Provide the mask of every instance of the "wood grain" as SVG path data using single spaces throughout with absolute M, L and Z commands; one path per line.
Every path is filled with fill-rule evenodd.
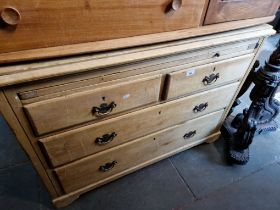
M 137 111 L 132 113 L 98 123 L 86 126 L 46 138 L 40 140 L 53 166 L 57 166 L 97 152 L 105 150 L 142 136 L 183 122 L 223 108 L 227 107 L 238 86 L 238 83 L 234 83 L 229 85 L 180 99 Z M 114 132 L 117 134 L 113 141 L 108 144 L 101 146 L 96 145 L 95 142 L 96 138 Z M 195 106 L 208 101 L 208 106 L 205 111 L 198 113 L 194 113 L 193 109 Z
M 39 102 L 25 105 L 24 108 L 31 123 L 37 135 L 43 134 L 71 126 L 101 118 L 114 114 L 156 102 L 159 100 L 161 78 L 160 74 L 152 77 L 138 80 L 135 80 L 101 88 L 92 88 L 92 90 L 82 92 L 78 92 L 65 96 Z M 104 103 L 108 104 L 115 103 L 116 107 L 111 110 L 108 114 L 100 117 L 95 113 L 93 113 L 93 107 L 99 107 Z
M 195 67 L 188 69 L 168 74 L 168 86 L 166 90 L 167 92 L 167 99 L 177 97 L 185 94 L 189 94 L 196 91 L 206 90 L 214 86 L 228 83 L 232 81 L 236 81 L 242 78 L 248 69 L 250 63 L 253 57 L 253 54 L 249 54 L 244 56 L 222 61 L 216 63 L 212 63 L 202 66 Z M 205 77 L 209 77 L 211 74 L 215 75 L 219 74 L 219 77 L 215 83 L 208 85 L 204 84 L 203 81 Z
M 70 62 L 64 65 L 53 65 L 46 67 L 32 69 L 32 65 L 28 65 L 27 68 L 14 74 L 5 74 L 0 77 L 0 87 L 24 82 L 31 81 L 64 75 L 96 70 L 102 68 L 146 60 L 147 59 L 153 59 L 165 56 L 169 56 L 194 50 L 213 47 L 219 45 L 221 45 L 243 40 L 253 39 L 259 37 L 271 35 L 275 33 L 271 26 L 263 25 L 252 28 L 218 34 L 212 35 L 210 36 L 168 43 L 142 47 L 140 48 L 128 49 L 110 53 L 103 53 L 95 55 L 91 59 L 78 62 Z M 6 73 L 8 68 L 3 67 Z M 10 70 L 14 68 L 10 66 Z M 1 73 L 1 66 L 0 71 Z
M 54 204 L 59 207 L 64 207 L 64 206 L 69 204 L 69 202 L 73 201 L 73 198 L 78 197 L 77 196 L 87 192 L 103 185 L 111 182 L 128 174 L 157 162 L 164 159 L 176 154 L 205 142 L 210 141 L 214 141 L 220 137 L 221 134 L 222 133 L 218 132 L 214 134 L 202 139 L 192 142 L 174 150 L 164 154 L 145 162 L 134 167 L 132 167 L 119 173 L 95 183 L 88 185 L 73 192 L 65 194 L 66 195 L 61 196 L 58 198 L 53 200 Z
M 49 81 L 43 81 L 29 85 L 21 86 L 17 87 L 18 94 L 23 104 L 27 104 L 44 100 L 56 97 L 64 96 L 76 92 L 89 90 L 93 88 L 98 88 L 113 85 L 121 81 L 128 81 L 136 79 L 140 77 L 144 78 L 153 75 L 168 74 L 168 73 L 199 66 L 200 65 L 216 62 L 233 58 L 254 53 L 255 49 L 254 48 L 258 42 L 258 39 L 248 40 L 248 41 L 233 43 L 229 45 L 224 45 L 202 50 L 189 52 L 158 59 L 141 62 L 104 69 L 101 71 L 95 71 L 63 78 L 63 80 L 59 79 Z M 216 52 L 220 54 L 220 57 L 215 57 Z
M 60 0 L 59 3 L 55 0 L 28 1 L 16 0 L 2 0 L 0 3 L 0 10 L 7 6 L 15 8 L 20 11 L 22 18 L 21 22 L 12 31 L 5 27 L 0 28 L 0 42 L 1 44 L 0 53 L 19 51 L 23 50 L 49 47 L 113 39 L 141 35 L 198 27 L 201 21 L 206 0 L 183 0 L 182 7 L 171 16 L 166 15 L 165 10 L 170 1 L 168 0 L 148 0 L 134 1 L 120 0 L 116 1 L 112 0 Z
M 212 24 L 226 22 L 253 18 L 257 18 L 275 15 L 280 5 L 280 0 L 223 0 L 225 1 L 217 0 L 211 0 L 208 9 L 205 20 L 205 24 Z
M 174 45 L 174 44 L 179 45 L 184 44 L 191 43 L 191 40 L 182 40 L 167 44 L 163 44 L 146 47 L 141 47 L 115 51 L 114 52 L 100 53 L 69 57 L 44 61 L 17 64 L 13 65 L 5 65 L 0 67 L 0 75 L 7 75 L 12 74 L 34 70 L 43 70 L 46 68 L 51 68 L 54 66 L 61 66 L 61 69 L 65 65 L 70 64 L 92 60 L 103 59 L 107 57 L 117 56 L 129 53 L 133 53 L 137 52 L 150 50 Z M 213 46 L 210 48 L 195 50 L 186 50 L 187 54 L 185 54 L 186 58 L 194 57 L 194 54 L 199 56 L 196 61 L 205 59 L 213 57 L 212 53 L 221 50 L 225 50 L 229 53 L 233 53 L 237 51 L 245 50 L 249 48 L 249 45 L 255 45 L 258 41 L 259 37 L 249 39 L 245 40 L 240 40 L 235 42 L 225 43 L 221 45 Z M 145 60 L 145 62 L 139 63 L 135 63 L 129 65 L 134 69 L 140 65 L 142 67 L 147 64 L 151 64 L 154 65 L 162 63 L 167 63 L 179 56 L 183 56 L 183 52 L 182 54 L 178 54 L 170 55 L 167 57 L 161 57 L 154 59 Z M 207 40 L 206 36 L 198 38 L 192 39 L 193 42 Z M 114 68 L 118 68 L 119 72 L 123 67 L 127 71 L 127 66 L 122 65 L 121 68 L 114 66 Z M 225 37 L 220 34 L 215 38 L 220 38 Z M 264 28 L 267 29 L 271 29 L 271 25 Z M 107 73 L 103 70 L 102 75 Z M 244 49 L 238 49 L 239 47 L 242 48 Z M 199 58 L 202 56 L 203 54 L 203 58 Z M 251 29 L 250 31 L 255 31 Z M 224 33 L 225 35 L 228 33 Z
M 26 61 L 58 57 L 88 53 L 119 49 L 122 48 L 139 46 L 152 44 L 164 42 L 173 41 L 181 39 L 192 38 L 201 36 L 206 35 L 215 34 L 227 31 L 230 31 L 242 28 L 245 28 L 271 22 L 276 16 L 270 16 L 268 17 L 250 19 L 217 24 L 194 28 L 175 31 L 158 33 L 146 35 L 138 36 L 101 41 L 83 43 L 68 45 L 53 47 L 43 47 L 38 49 L 15 51 L 17 52 L 4 53 L 0 53 L 0 64 L 11 63 L 21 61 Z
M 4 94 L 0 95 L 0 108 L 9 124 L 16 123 L 13 127 L 17 133 L 19 140 L 31 158 L 40 175 L 51 192 L 54 204 L 59 207 L 67 205 L 77 198 L 81 194 L 155 162 L 206 141 L 214 141 L 220 133 L 216 129 L 205 137 L 198 138 L 183 145 L 182 141 L 170 141 L 178 134 L 169 127 L 175 125 L 176 129 L 183 125 L 187 119 L 192 121 L 184 133 L 197 129 L 207 133 L 208 126 L 214 126 L 218 129 L 227 113 L 240 86 L 240 81 L 244 82 L 247 72 L 243 79 L 230 80 L 226 83 L 217 84 L 217 88 L 209 90 L 203 89 L 196 89 L 203 92 L 182 92 L 179 99 L 173 99 L 124 112 L 119 112 L 110 117 L 99 120 L 90 121 L 61 129 L 43 136 L 40 140 L 49 154 L 45 157 L 38 143 L 39 138 L 35 136 L 23 110 L 23 106 L 38 104 L 60 98 L 66 98 L 70 95 L 97 90 L 102 91 L 107 88 L 125 82 L 134 81 L 133 77 L 140 79 L 155 77 L 162 74 L 159 80 L 164 81 L 166 74 L 176 74 L 189 68 L 215 62 L 223 63 L 223 59 L 228 59 L 243 62 L 242 58 L 248 58 L 260 50 L 254 49 L 256 41 L 262 43 L 264 38 L 274 33 L 271 27 L 265 25 L 177 41 L 108 52 L 36 62 L 27 64 L 0 66 L 0 86 L 5 87 Z M 101 165 L 120 157 L 120 168 L 116 165 L 111 174 L 99 176 L 95 174 L 96 166 Z M 116 139 L 102 148 L 94 144 L 95 138 L 116 130 L 118 134 Z M 149 137 L 153 138 L 147 141 L 149 146 L 140 144 L 122 152 L 121 148 Z M 223 109 L 218 121 L 204 118 L 206 113 L 212 115 L 217 109 Z M 193 107 L 207 101 L 209 105 L 204 112 L 193 113 Z M 52 161 L 56 171 L 60 171 L 60 180 L 66 192 L 64 192 L 51 166 L 47 164 L 48 158 Z M 135 159 L 122 157 L 127 154 L 140 155 L 141 157 Z M 84 180 L 78 175 L 86 173 L 88 177 L 92 171 L 93 176 Z M 219 52 L 223 55 L 218 58 L 212 58 L 212 54 Z M 151 151 L 152 157 L 148 151 L 156 147 L 163 153 Z M 176 32 L 168 32 L 171 36 L 166 39 L 176 36 Z M 138 153 L 138 148 L 145 153 L 146 157 Z M 161 81 L 160 89 L 166 89 Z M 81 44 L 90 51 L 93 45 L 87 47 Z M 46 51 L 37 54 L 46 56 Z M 155 38 L 156 41 L 164 38 L 164 32 L 163 37 Z M 199 117 L 205 119 L 196 123 Z M 256 19 L 248 20 L 256 24 Z M 200 129 L 194 126 L 205 125 Z M 190 30 L 189 32 L 194 34 L 195 30 Z M 186 35 L 186 30 L 180 31 Z M 144 43 L 148 40 L 138 40 Z M 79 48 L 73 50 L 79 53 Z M 26 57 L 33 55 L 26 53 Z M 32 95 L 35 90 L 37 95 Z M 159 134 L 166 131 L 165 135 Z M 222 30 L 220 27 L 214 30 Z M 129 39 L 118 39 L 124 41 Z M 0 59 L 5 53 L 0 55 Z
M 179 148 L 188 144 L 206 137 L 218 131 L 217 125 L 219 124 L 224 110 L 223 110 L 185 123 L 144 137 L 128 143 L 89 157 L 62 167 L 55 169 L 55 171 L 66 193 L 74 191 L 89 184 L 97 182 L 142 163 Z M 99 171 L 99 167 L 102 165 L 116 160 L 117 164 L 113 169 L 106 172 Z M 193 137 L 185 139 L 184 135 L 192 131 L 196 131 L 196 133 Z

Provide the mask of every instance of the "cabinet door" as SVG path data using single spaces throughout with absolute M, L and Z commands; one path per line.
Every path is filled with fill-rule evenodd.
M 177 30 L 196 27 L 200 24 L 202 17 L 206 0 L 143 0 L 139 1 L 125 0 L 0 0 L 0 44 L 0 53 L 9 52 L 28 49 L 41 48 L 71 44 L 99 41 L 126 37 Z M 172 1 L 174 2 L 173 10 L 171 9 Z
M 273 16 L 279 8 L 280 4 L 280 0 L 211 0 L 209 6 L 205 21 L 205 25 L 224 22 L 238 20 L 263 17 L 269 16 Z

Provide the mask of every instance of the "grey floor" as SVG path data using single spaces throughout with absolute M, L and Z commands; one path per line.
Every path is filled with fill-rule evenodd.
M 207 209 L 211 210 L 218 209 L 237 210 L 280 210 L 280 131 L 264 135 L 256 136 L 250 150 L 251 154 L 250 161 L 246 166 L 230 166 L 225 163 L 223 149 L 224 142 L 222 138 L 214 143 L 201 145 L 155 164 L 127 176 L 84 195 L 70 206 L 65 208 L 71 210 L 182 210 L 197 209 L 202 210 Z M 49 196 L 29 161 L 22 151 L 15 138 L 0 115 L 0 210 L 44 210 L 53 209 Z M 266 43 L 260 58 L 263 62 L 270 53 L 280 37 L 274 36 Z M 242 104 L 237 110 L 242 110 L 243 106 L 248 106 L 250 102 L 246 94 L 242 99 Z M 280 117 L 276 120 L 280 123 Z

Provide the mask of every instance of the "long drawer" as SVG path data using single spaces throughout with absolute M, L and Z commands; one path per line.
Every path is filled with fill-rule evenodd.
M 242 78 L 246 72 L 251 62 L 254 55 L 252 54 L 247 55 L 222 61 L 192 68 L 180 71 L 174 72 L 168 74 L 168 84 L 166 98 L 171 98 L 201 90 L 212 88 L 214 86 L 220 85 L 228 83 L 232 81 L 236 81 Z
M 150 135 L 100 153 L 75 162 L 71 164 L 55 169 L 55 171 L 65 192 L 68 193 L 72 192 L 78 189 L 97 182 L 143 163 L 159 156 L 167 153 L 208 136 L 218 131 L 221 118 L 225 110 L 222 110 L 187 122 Z
M 86 122 L 131 109 L 155 102 L 159 100 L 161 81 L 161 75 L 151 77 L 122 83 L 106 87 L 98 88 L 87 91 L 74 93 L 66 96 L 59 97 L 30 104 L 24 106 L 24 109 L 36 134 L 39 135 L 43 134 L 64 128 L 85 122 Z
M 53 166 L 56 166 L 70 162 L 83 157 L 118 145 L 131 140 L 145 135 L 183 122 L 203 115 L 228 106 L 239 84 L 239 83 L 232 84 L 194 95 L 148 108 L 98 123 L 76 129 L 46 138 L 40 140 L 49 159 Z
M 113 39 L 132 36 L 171 31 L 199 26 L 202 19 L 205 4 L 206 0 L 174 0 L 176 5 L 177 11 L 171 9 L 171 1 L 167 0 L 146 0 L 136 1 L 120 0 L 116 1 L 112 0 L 58 0 L 47 0 L 33 1 L 11 0 L 2 0 L 0 3 L 0 21 L 6 24 L 0 24 L 0 42 L 1 44 L 0 53 L 28 49 L 41 48 L 62 45 Z
M 62 69 L 69 70 L 68 73 L 72 72 L 81 72 L 82 69 L 98 69 L 110 66 L 112 66 L 101 71 L 94 71 L 65 78 L 62 80 L 52 80 L 51 85 L 49 81 L 41 81 L 35 85 L 28 85 L 21 88 L 20 99 L 26 100 L 36 97 L 45 97 L 50 94 L 55 93 L 59 96 L 63 91 L 75 88 L 79 88 L 88 85 L 92 85 L 102 81 L 107 82 L 113 80 L 135 75 L 135 73 L 142 74 L 183 65 L 195 65 L 195 63 L 204 64 L 210 63 L 251 53 L 254 53 L 258 45 L 259 38 L 253 38 L 249 39 L 243 40 L 217 45 L 211 45 L 207 47 L 202 46 L 200 49 L 187 50 L 190 40 L 177 41 L 164 46 L 165 49 L 157 47 L 149 47 L 134 49 L 128 49 L 124 52 L 120 51 L 116 51 L 113 53 L 102 53 L 90 55 L 86 55 L 56 60 L 52 60 L 35 63 L 27 63 L 19 65 L 7 66 L 0 67 L 0 75 L 8 75 L 19 72 L 30 72 L 30 76 L 26 75 L 30 81 L 35 80 L 37 75 L 32 74 L 35 72 L 46 71 L 54 73 L 58 76 L 58 72 Z M 141 62 L 132 63 L 124 65 L 117 65 L 112 62 L 118 62 L 124 58 L 126 58 L 130 62 L 141 53 L 142 56 L 144 51 L 146 51 L 148 55 L 158 54 L 157 50 L 165 53 L 170 51 L 168 49 L 178 50 L 178 46 L 181 48 L 180 52 L 164 57 L 160 57 L 151 59 L 144 58 Z M 129 54 L 131 56 L 122 56 L 125 54 Z

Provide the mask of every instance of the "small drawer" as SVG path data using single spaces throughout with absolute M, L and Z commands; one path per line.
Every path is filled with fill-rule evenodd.
M 26 105 L 24 105 L 24 109 L 36 134 L 40 135 L 61 129 L 111 115 L 155 102 L 159 101 L 159 97 L 161 82 L 161 75 L 151 77 L 122 83 L 106 87 L 98 88 L 83 92 L 79 92 L 65 96 L 38 102 Z
M 239 83 L 233 83 L 235 84 L 228 85 L 205 92 L 165 103 L 144 109 L 131 113 L 104 121 L 76 129 L 52 136 L 45 138 L 39 140 L 52 165 L 55 167 L 78 159 L 119 145 L 132 140 L 157 131 L 212 112 L 227 107 L 232 99 L 235 93 Z
M 231 21 L 246 19 L 263 17 L 275 15 L 278 9 L 280 4 L 280 0 L 210 0 L 209 7 L 206 15 L 205 24 L 212 24 Z
M 210 135 L 218 132 L 220 123 L 224 110 L 222 110 L 185 123 L 167 129 L 141 138 L 136 140 L 89 157 L 80 160 L 58 168 L 54 170 L 65 192 L 69 193 L 84 187 L 100 182 L 105 179 L 125 173 L 132 168 L 154 159 L 160 156 L 187 146 Z
M 250 54 L 240 57 L 226 60 L 218 62 L 196 67 L 176 72 L 170 73 L 168 76 L 168 83 L 166 96 L 168 99 L 186 94 L 189 94 L 193 92 L 209 89 L 219 85 L 228 83 L 232 81 L 236 81 L 242 78 L 248 69 L 254 55 Z
M 171 31 L 195 27 L 198 27 L 203 17 L 203 13 L 206 0 L 143 0 L 139 1 L 121 0 L 59 0 L 59 2 L 51 0 L 29 1 L 12 0 L 6 1 L 0 1 L 0 21 L 6 24 L 0 24 L 0 42 L 1 44 L 0 53 L 18 51 L 22 50 L 40 48 L 106 40 Z

